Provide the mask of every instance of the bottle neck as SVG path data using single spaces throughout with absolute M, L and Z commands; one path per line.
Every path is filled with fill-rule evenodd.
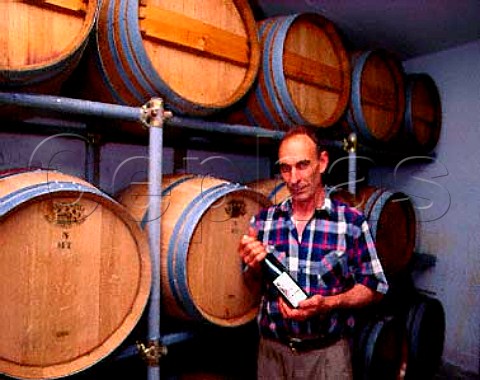
M 267 255 L 264 260 L 265 264 L 268 268 L 270 270 L 277 275 L 283 274 L 282 273 L 282 268 L 278 266 L 278 258 L 277 260 L 273 253 L 267 253 Z

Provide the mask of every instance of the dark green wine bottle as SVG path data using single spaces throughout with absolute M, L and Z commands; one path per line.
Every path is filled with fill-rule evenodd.
M 285 267 L 277 258 L 274 253 L 276 249 L 269 244 L 266 248 L 267 254 L 263 262 L 263 266 L 267 277 L 271 283 L 277 290 L 290 307 L 297 308 L 300 301 L 307 299 L 308 295 L 298 283 L 293 278 Z

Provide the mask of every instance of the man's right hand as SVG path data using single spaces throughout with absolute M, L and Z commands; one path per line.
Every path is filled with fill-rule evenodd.
M 251 227 L 250 227 L 247 235 L 243 235 L 239 245 L 238 251 L 242 258 L 245 264 L 253 268 L 259 267 L 259 263 L 264 260 L 267 253 L 264 246 L 256 237 L 257 235 L 255 230 Z

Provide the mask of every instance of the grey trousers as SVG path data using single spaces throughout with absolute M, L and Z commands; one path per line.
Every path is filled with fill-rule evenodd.
M 260 338 L 257 368 L 257 376 L 258 380 L 278 380 L 282 379 L 315 380 L 349 380 L 353 379 L 350 347 L 347 339 L 342 339 L 331 346 L 321 349 L 304 352 L 293 352 L 288 346 L 272 340 Z

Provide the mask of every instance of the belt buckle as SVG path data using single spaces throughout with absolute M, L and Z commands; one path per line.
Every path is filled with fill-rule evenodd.
M 289 348 L 290 346 L 291 351 L 295 353 L 298 352 L 298 348 L 297 347 L 302 341 L 302 339 L 294 337 L 290 337 L 288 343 Z

